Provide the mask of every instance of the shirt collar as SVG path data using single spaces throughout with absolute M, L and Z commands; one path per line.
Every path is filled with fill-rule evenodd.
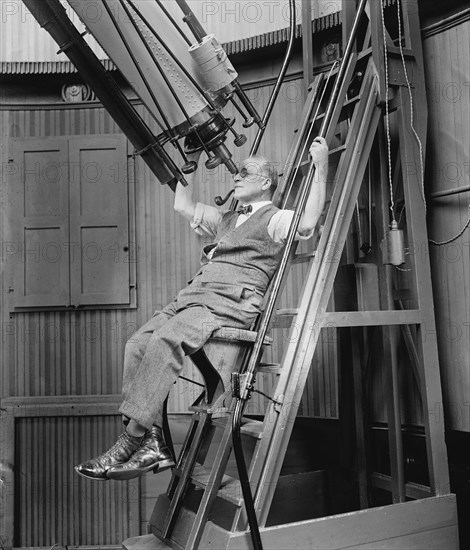
M 246 216 L 249 216 L 253 214 L 258 210 L 263 207 L 269 204 L 272 204 L 272 201 L 258 201 L 260 202 L 251 203 L 252 209 L 251 213 Z

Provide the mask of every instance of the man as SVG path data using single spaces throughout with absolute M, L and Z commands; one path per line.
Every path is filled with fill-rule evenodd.
M 234 179 L 234 197 L 243 205 L 241 211 L 221 211 L 215 207 L 193 202 L 193 176 L 189 179 L 187 188 L 178 183 L 175 193 L 174 209 L 189 221 L 195 232 L 209 234 L 215 241 L 204 248 L 201 268 L 186 288 L 179 293 L 174 301 L 153 316 L 126 344 L 123 379 L 123 402 L 120 408 L 127 428 L 107 452 L 76 467 L 77 473 L 92 479 L 131 479 L 152 470 L 157 472 L 174 466 L 174 461 L 162 435 L 162 405 L 169 391 L 181 372 L 184 356 L 192 354 L 203 346 L 214 331 L 223 326 L 250 328 L 260 312 L 264 294 L 279 262 L 294 211 L 277 209 L 271 200 L 277 185 L 277 171 L 265 157 L 254 156 L 244 161 Z M 316 166 L 316 176 L 299 223 L 297 239 L 308 238 L 312 235 L 324 206 L 327 174 L 328 149 L 324 138 L 316 138 L 310 148 L 310 155 Z

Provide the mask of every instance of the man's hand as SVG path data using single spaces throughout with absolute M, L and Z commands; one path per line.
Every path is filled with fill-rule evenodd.
M 326 141 L 323 137 L 316 137 L 313 141 L 310 147 L 309 152 L 312 160 L 317 167 L 324 166 L 328 164 L 328 147 Z

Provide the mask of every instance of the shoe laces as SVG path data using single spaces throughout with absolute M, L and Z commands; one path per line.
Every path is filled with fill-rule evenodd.
M 117 440 L 114 444 L 109 450 L 104 453 L 103 457 L 110 458 L 115 458 L 118 452 L 121 451 L 125 443 L 129 443 L 132 444 L 132 441 L 127 433 L 124 432 L 119 436 Z

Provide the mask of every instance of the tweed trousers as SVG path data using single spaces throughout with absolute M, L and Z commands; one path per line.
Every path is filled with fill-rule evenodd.
M 152 425 L 162 425 L 162 410 L 164 401 L 181 372 L 185 355 L 190 355 L 202 347 L 216 330 L 224 326 L 239 328 L 250 328 L 260 311 L 263 299 L 261 295 L 253 289 L 222 283 L 203 282 L 198 275 L 172 302 L 160 311 L 156 311 L 152 318 L 135 333 L 127 342 L 125 350 L 122 393 L 123 401 L 119 410 L 123 415 L 132 419 L 149 430 Z

